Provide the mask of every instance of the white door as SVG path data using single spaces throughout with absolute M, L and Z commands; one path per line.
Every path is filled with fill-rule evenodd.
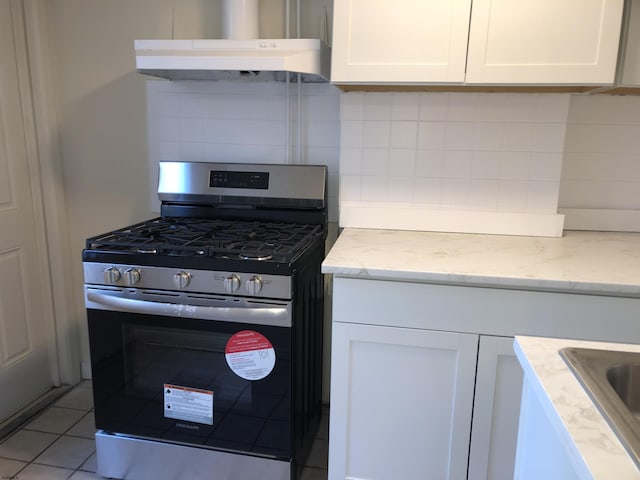
M 331 405 L 328 479 L 333 480 L 358 479 L 362 480 L 391 479 L 414 480 L 423 479 L 466 480 L 478 335 L 333 322 L 332 339 Z M 334 318 L 343 312 L 334 310 Z
M 466 76 L 466 83 L 523 84 L 610 84 L 614 83 L 624 0 L 519 0 L 474 0 L 471 18 Z
M 331 80 L 335 83 L 432 83 L 454 82 L 462 83 L 464 79 L 469 20 L 471 9 L 471 0 L 436 1 L 432 0 L 334 0 L 334 12 Z
M 52 387 L 52 364 L 48 340 L 52 327 L 52 313 L 46 290 L 48 286 L 42 229 L 37 226 L 43 223 L 33 198 L 39 198 L 37 173 L 30 169 L 30 129 L 25 126 L 29 105 L 28 76 L 22 15 L 18 2 L 11 0 L 0 0 L 0 422 Z
M 468 480 L 497 480 L 513 478 L 523 378 L 522 369 L 513 350 L 513 338 L 481 335 L 479 347 L 471 439 Z

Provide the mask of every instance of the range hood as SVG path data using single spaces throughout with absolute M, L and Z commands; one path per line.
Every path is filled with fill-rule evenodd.
M 138 72 L 145 74 L 173 80 L 242 80 L 249 81 L 272 80 L 283 81 L 289 78 L 295 80 L 295 74 L 300 74 L 303 82 L 328 82 L 330 77 L 330 50 L 320 39 L 249 39 L 245 40 L 225 39 L 195 39 L 193 40 L 135 40 L 136 66 Z

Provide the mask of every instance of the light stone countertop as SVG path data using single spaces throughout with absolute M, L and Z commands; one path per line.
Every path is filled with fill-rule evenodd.
M 591 348 L 640 352 L 640 345 L 637 345 L 517 336 L 514 345 L 514 349 L 525 374 L 525 380 L 529 381 L 535 395 L 540 399 L 547 416 L 563 439 L 572 451 L 568 453 L 578 460 L 578 473 L 582 473 L 584 477 L 600 480 L 640 480 L 640 471 L 583 388 L 558 353 L 560 349 L 567 347 Z
M 569 231 L 559 238 L 446 233 L 348 228 L 343 230 L 323 263 L 322 272 L 342 276 L 420 282 L 598 294 L 640 297 L 640 233 L 589 232 Z

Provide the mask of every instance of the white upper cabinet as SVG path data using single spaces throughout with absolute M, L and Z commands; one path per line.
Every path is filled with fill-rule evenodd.
M 623 0 L 490 0 L 473 0 L 473 8 L 470 30 L 467 60 L 466 82 L 472 84 L 552 84 L 605 85 L 614 83 L 622 19 Z
M 463 0 L 442 1 L 436 0 L 335 0 L 331 82 L 341 84 L 475 84 L 512 85 L 609 85 L 614 84 L 624 0 Z
M 619 86 L 626 87 L 636 87 L 640 86 L 640 1 L 634 0 L 627 4 L 625 32 L 624 48 L 620 55 L 619 76 Z
M 464 78 L 471 0 L 335 0 L 332 55 L 332 83 L 418 83 L 431 82 L 444 83 L 462 83 Z

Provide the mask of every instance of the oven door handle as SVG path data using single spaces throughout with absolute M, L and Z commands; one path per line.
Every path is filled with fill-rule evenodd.
M 87 307 L 105 310 L 113 310 L 125 312 L 174 317 L 179 317 L 221 321 L 237 323 L 250 323 L 260 325 L 291 327 L 291 311 L 287 306 L 258 307 L 221 307 L 190 305 L 149 301 L 125 298 L 88 290 L 86 291 Z

